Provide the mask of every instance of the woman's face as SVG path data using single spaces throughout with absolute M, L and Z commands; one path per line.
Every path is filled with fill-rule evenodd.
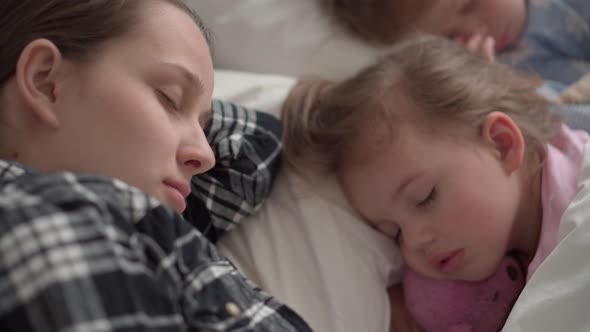
M 55 102 L 59 115 L 59 127 L 36 144 L 35 167 L 44 171 L 74 171 L 115 177 L 137 187 L 180 212 L 185 208 L 184 197 L 190 192 L 190 180 L 192 176 L 206 171 L 214 165 L 214 156 L 203 131 L 209 116 L 213 84 L 213 68 L 206 40 L 196 24 L 186 13 L 169 4 L 155 3 L 143 13 L 143 20 L 127 35 L 109 42 L 102 47 L 89 63 L 65 63 L 73 69 L 60 86 L 60 98 Z

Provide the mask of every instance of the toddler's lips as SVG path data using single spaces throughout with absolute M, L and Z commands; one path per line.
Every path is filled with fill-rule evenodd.
M 464 260 L 465 256 L 465 249 L 459 249 L 453 251 L 437 255 L 431 259 L 431 263 L 441 272 L 447 274 L 451 273 L 457 270 L 462 264 Z

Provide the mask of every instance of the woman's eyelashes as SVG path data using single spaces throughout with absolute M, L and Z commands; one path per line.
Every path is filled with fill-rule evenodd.
M 175 112 L 179 112 L 180 110 L 179 104 L 168 94 L 164 92 L 161 90 L 157 90 L 156 92 L 158 96 L 158 97 L 163 105 L 168 111 Z
M 166 92 L 160 89 L 156 89 L 156 93 L 158 98 L 160 102 L 167 111 L 173 114 L 180 115 L 185 109 L 184 116 L 189 114 L 189 105 L 185 104 L 182 93 L 179 94 L 174 92 Z M 210 109 L 206 111 L 202 112 L 198 119 L 198 123 L 202 129 L 206 129 L 209 125 L 212 120 L 212 113 Z
M 432 189 L 431 189 L 426 197 L 417 203 L 417 206 L 422 208 L 431 205 L 434 201 L 436 199 L 437 195 L 436 187 L 432 187 Z

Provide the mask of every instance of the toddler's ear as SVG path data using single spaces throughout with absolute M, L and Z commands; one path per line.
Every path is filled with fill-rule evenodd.
M 492 112 L 485 117 L 481 132 L 482 139 L 485 143 L 492 147 L 494 153 L 502 164 L 506 172 L 511 173 L 519 169 L 522 164 L 524 159 L 525 145 L 522 134 L 517 124 L 507 115 L 501 112 Z

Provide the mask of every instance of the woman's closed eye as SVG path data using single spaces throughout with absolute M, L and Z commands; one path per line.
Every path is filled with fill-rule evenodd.
M 426 197 L 417 203 L 417 207 L 418 207 L 422 208 L 427 207 L 433 203 L 437 196 L 437 194 L 436 187 L 432 187 L 432 189 L 431 189 Z
M 157 90 L 156 92 L 161 102 L 168 111 L 177 112 L 180 110 L 178 105 L 175 102 L 171 96 L 160 90 Z

